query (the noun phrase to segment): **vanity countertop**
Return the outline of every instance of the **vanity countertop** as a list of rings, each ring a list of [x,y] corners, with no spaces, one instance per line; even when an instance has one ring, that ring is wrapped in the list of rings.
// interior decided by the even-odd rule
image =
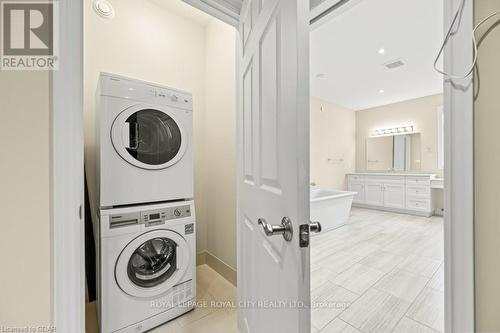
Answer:
[[[362,175],[381,176],[422,176],[434,178],[436,177],[436,174],[424,173],[406,173],[388,172],[384,173],[378,172],[362,172],[358,173],[348,173],[345,175]]]

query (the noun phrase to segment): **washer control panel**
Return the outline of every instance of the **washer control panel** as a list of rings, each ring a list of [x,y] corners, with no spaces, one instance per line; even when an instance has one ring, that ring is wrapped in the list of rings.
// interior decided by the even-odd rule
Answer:
[[[139,212],[124,214],[116,214],[110,216],[110,228],[126,227],[141,224],[143,224],[147,227],[161,225],[167,221],[191,216],[191,205],[183,205],[181,206],[177,206],[154,210],[150,210]]]
[[[149,226],[154,226],[158,225],[163,224],[168,220],[178,219],[179,218],[183,218],[191,216],[191,209],[190,205],[184,205],[182,206],[178,206],[155,210],[150,210],[141,212],[141,222],[145,224],[147,228]]]

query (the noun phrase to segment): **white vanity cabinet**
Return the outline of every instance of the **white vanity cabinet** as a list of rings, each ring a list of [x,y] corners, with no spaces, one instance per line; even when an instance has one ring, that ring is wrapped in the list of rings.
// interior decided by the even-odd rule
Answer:
[[[383,187],[381,183],[371,183],[373,182],[367,180],[365,186],[366,191],[365,194],[365,203],[371,205],[382,206],[384,201],[383,194]]]
[[[395,184],[389,183],[383,185],[384,207],[403,209],[405,208],[405,188],[404,184]]]
[[[419,215],[431,216],[434,211],[431,184],[431,180],[435,175],[419,174],[415,175],[399,174],[381,174],[368,173],[364,174],[348,174],[347,177],[348,190],[359,193],[353,200],[353,206],[386,210]]]

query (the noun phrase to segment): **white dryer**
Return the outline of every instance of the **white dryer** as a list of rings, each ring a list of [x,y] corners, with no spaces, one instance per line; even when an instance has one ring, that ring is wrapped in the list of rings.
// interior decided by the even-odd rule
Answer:
[[[98,319],[101,333],[118,332],[141,332],[149,330],[170,320],[192,309],[195,301],[196,282],[195,263],[195,216],[193,201],[182,201],[180,202],[101,210],[98,229],[98,263],[97,268],[98,288],[97,299]]]
[[[192,111],[192,97],[189,93],[111,74],[101,73],[97,93],[97,186],[99,201],[99,207],[110,208],[115,206],[187,199],[193,199]]]

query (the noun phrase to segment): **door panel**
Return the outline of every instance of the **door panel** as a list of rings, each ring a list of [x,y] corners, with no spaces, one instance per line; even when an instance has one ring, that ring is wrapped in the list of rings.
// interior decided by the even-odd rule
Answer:
[[[364,203],[365,199],[365,195],[364,190],[365,185],[362,183],[350,183],[349,188],[350,191],[353,191],[357,193],[353,199],[353,203]]]
[[[242,86],[243,92],[242,96],[243,104],[243,108],[242,112],[243,122],[242,130],[243,134],[242,140],[243,144],[243,165],[245,182],[254,185],[253,150],[253,121],[252,106],[253,104],[252,99],[253,83],[252,79],[253,63],[251,60],[244,72]]]
[[[281,188],[278,174],[279,170],[278,165],[279,145],[278,138],[279,130],[278,123],[280,114],[280,110],[277,103],[278,95],[278,88],[279,68],[277,62],[277,56],[279,52],[277,43],[279,38],[276,19],[272,18],[259,42],[260,70],[259,68],[260,86],[260,99],[259,118],[260,122],[259,127],[260,131],[259,135],[261,139],[259,153],[260,170],[262,182],[262,188],[279,193],[281,192]]]
[[[383,192],[382,185],[377,183],[371,183],[367,182],[365,185],[365,200],[366,204],[382,206],[383,204]]]
[[[308,3],[300,0],[254,0],[244,2],[240,18],[238,83],[239,101],[237,121],[238,131],[238,296],[241,306],[239,310],[239,327],[241,332],[308,332],[310,328],[310,310],[296,305],[298,301],[307,306],[310,302],[309,279],[309,248],[300,248],[298,236],[299,225],[309,223],[309,151],[308,28]],[[266,236],[262,226],[256,221],[263,217],[269,224],[280,225],[284,216],[290,218],[294,235],[290,241],[286,241],[282,235]],[[257,306],[254,301],[280,302],[281,308]]]
[[[405,209],[405,188],[404,184],[384,184],[384,206],[392,208],[398,208]]]

